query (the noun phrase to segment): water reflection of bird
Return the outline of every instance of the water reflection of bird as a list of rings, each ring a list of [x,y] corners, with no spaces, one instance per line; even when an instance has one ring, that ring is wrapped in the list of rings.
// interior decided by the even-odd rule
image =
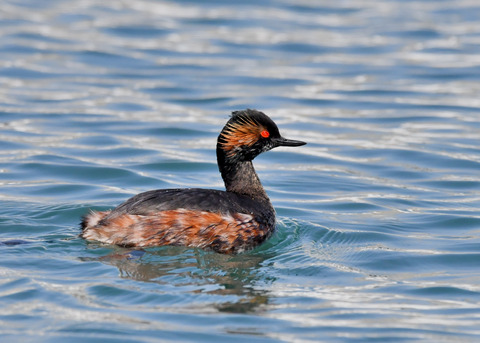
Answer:
[[[267,256],[263,254],[245,254],[237,256],[214,254],[200,250],[193,250],[180,247],[163,247],[156,249],[141,250],[119,249],[102,257],[81,257],[82,261],[97,261],[116,267],[119,271],[120,277],[137,281],[167,285],[176,290],[169,294],[172,301],[185,301],[186,296],[189,300],[189,304],[195,303],[195,299],[198,294],[203,309],[208,312],[214,310],[223,312],[244,313],[256,311],[264,305],[268,304],[268,291],[255,286],[259,281],[262,285],[276,281],[270,273],[266,279],[262,269],[262,264]],[[205,308],[205,299],[212,296],[211,307]]]

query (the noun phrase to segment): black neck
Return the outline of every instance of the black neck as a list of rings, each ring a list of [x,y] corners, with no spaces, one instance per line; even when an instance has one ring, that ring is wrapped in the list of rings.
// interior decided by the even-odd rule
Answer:
[[[217,156],[219,169],[225,184],[226,189],[227,191],[247,196],[255,200],[271,203],[260,181],[251,161],[232,161],[225,157],[222,151],[217,151]]]

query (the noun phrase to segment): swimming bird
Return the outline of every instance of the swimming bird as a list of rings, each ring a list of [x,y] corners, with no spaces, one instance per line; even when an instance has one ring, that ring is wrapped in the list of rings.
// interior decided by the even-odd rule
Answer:
[[[265,113],[255,110],[234,111],[218,137],[216,149],[218,167],[224,182],[226,190],[203,189],[197,188],[151,190],[134,196],[112,210],[99,212],[93,211],[84,216],[81,225],[83,230],[81,235],[84,239],[126,247],[147,247],[168,245],[194,247],[213,250],[219,253],[234,254],[255,248],[271,236],[275,228],[275,211],[267,194],[263,187],[253,166],[252,160],[261,153],[280,146],[300,146],[306,144],[302,141],[287,139],[281,136],[277,126]]]

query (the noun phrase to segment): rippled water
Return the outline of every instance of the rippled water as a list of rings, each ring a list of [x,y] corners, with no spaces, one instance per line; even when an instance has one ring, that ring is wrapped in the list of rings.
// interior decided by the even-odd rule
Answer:
[[[480,20],[480,8],[476,0],[442,1],[299,1],[287,0],[227,2],[219,1],[176,1],[3,0],[0,7],[0,333],[6,342],[114,342],[201,341],[209,342],[346,341],[477,341],[480,337]],[[215,160],[215,140],[232,110],[257,108],[271,115],[286,137],[308,141],[306,147],[279,149],[259,157],[254,163],[279,215],[278,230],[271,240],[254,251],[235,256],[178,247],[153,248],[144,253],[86,242],[78,238],[80,217],[90,208],[107,210],[136,193],[153,188],[186,187],[223,188]]]

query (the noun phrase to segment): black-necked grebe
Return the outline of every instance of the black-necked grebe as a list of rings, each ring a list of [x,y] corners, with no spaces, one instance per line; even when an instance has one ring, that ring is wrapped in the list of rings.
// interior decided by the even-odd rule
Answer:
[[[301,141],[285,139],[280,135],[277,125],[265,114],[255,110],[248,109],[234,112],[218,137],[216,150],[218,166],[226,187],[226,191],[193,188],[189,189],[167,189],[147,191],[131,198],[111,211],[91,212],[84,217],[82,223],[82,238],[125,247],[146,247],[168,245],[208,248],[220,253],[237,253],[256,247],[271,235],[275,227],[275,211],[253,167],[252,160],[261,153],[279,146],[300,146],[307,143]]]

